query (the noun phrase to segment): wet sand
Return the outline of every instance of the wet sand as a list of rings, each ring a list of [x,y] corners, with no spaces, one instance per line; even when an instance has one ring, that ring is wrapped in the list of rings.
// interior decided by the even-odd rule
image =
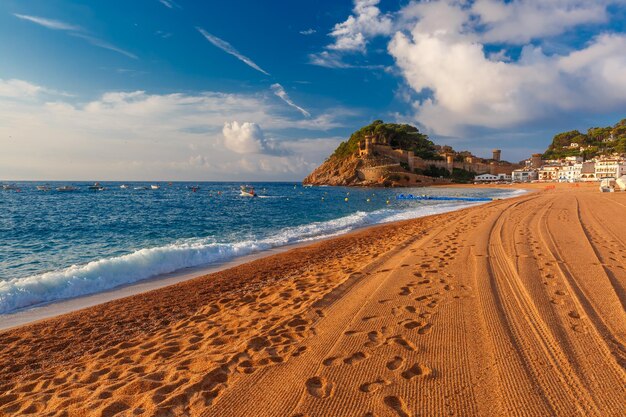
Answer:
[[[555,188],[446,214],[380,226],[249,262],[220,272],[0,333],[0,415],[75,416],[445,416],[622,416],[626,402],[626,193],[599,193],[596,186],[559,185]]]

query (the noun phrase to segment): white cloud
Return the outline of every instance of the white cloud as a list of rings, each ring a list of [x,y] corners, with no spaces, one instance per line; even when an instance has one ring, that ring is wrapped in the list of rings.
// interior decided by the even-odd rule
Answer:
[[[343,125],[338,119],[352,117],[352,112],[340,108],[332,109],[314,118],[289,118],[284,115],[283,106],[275,102],[269,94],[233,94],[214,92],[191,94],[151,94],[141,91],[121,92],[111,91],[89,102],[78,103],[73,99],[45,94],[46,88],[21,80],[0,81],[0,179],[65,179],[88,178],[129,180],[176,179],[245,180],[251,174],[240,170],[240,164],[246,164],[259,180],[289,180],[300,179],[307,175],[311,167],[320,163],[338,142],[334,140],[331,148],[325,138],[299,141],[313,130],[322,131]],[[247,122],[232,123],[234,117]],[[227,134],[232,141],[225,141]]]
[[[176,1],[170,0],[158,0],[161,4],[170,9],[176,8],[180,8],[182,7],[175,2]]]
[[[329,49],[343,51],[357,51],[364,52],[369,38],[380,35],[387,35],[391,33],[392,29],[392,21],[390,17],[381,13],[377,6],[381,0],[354,0],[353,14],[348,17],[346,21],[336,24],[329,35],[334,38],[334,42],[326,47]]]
[[[290,106],[296,109],[306,117],[310,117],[312,115],[308,111],[297,105],[291,100],[286,92],[280,83],[276,83],[270,86],[275,95],[282,99],[286,103]]]
[[[229,149],[240,154],[254,154],[263,153],[266,148],[265,138],[263,132],[258,124],[246,122],[240,124],[239,122],[234,121],[232,122],[227,122],[224,124],[222,132],[225,139],[225,146]]]
[[[504,42],[516,44],[524,44],[533,39],[560,34],[567,29],[583,24],[598,23],[605,22],[608,18],[606,9],[608,4],[621,2],[620,0],[614,1],[597,0],[593,1],[585,0],[516,0],[506,3],[494,0],[478,0],[471,6],[471,13],[477,16],[487,28],[481,37],[486,42]]]
[[[225,52],[232,55],[254,69],[264,74],[269,76],[270,74],[264,70],[255,63],[249,58],[243,55],[238,51],[228,42],[217,37],[209,33],[200,27],[195,28],[211,43],[215,46],[221,49]]]
[[[310,29],[299,31],[299,33],[306,36],[307,35],[311,35],[316,33],[317,31],[314,29],[312,28],[308,28]]]
[[[91,35],[85,34],[85,30],[79,26],[69,24],[55,20],[40,17],[17,14],[13,14],[18,18],[36,23],[49,29],[66,31],[70,35],[84,40],[97,47],[98,47],[116,52],[133,59],[138,59],[138,57],[134,54],[124,50],[103,40],[97,38]]]
[[[501,129],[536,120],[545,120],[567,112],[599,112],[619,109],[626,105],[626,58],[623,52],[626,45],[626,34],[599,35],[582,48],[562,55],[548,55],[539,47],[528,44],[523,46],[520,58],[512,62],[506,56],[506,48],[495,54],[485,53],[486,39],[498,39],[501,43],[514,36],[510,43],[517,44],[520,35],[514,26],[541,9],[549,15],[543,17],[543,23],[564,18],[559,30],[582,21],[576,11],[586,8],[581,1],[542,2],[554,7],[539,7],[539,2],[521,1],[495,6],[495,2],[478,2],[473,6],[480,7],[482,19],[487,16],[490,23],[485,33],[476,28],[474,12],[459,2],[446,2],[412,3],[401,12],[408,29],[395,34],[387,47],[406,82],[414,92],[425,95],[413,102],[415,120],[434,133],[454,136],[463,135],[466,127],[473,126]],[[540,29],[529,25],[527,35],[531,37],[546,35]],[[511,22],[510,33],[495,30],[501,22]],[[595,21],[601,14],[591,12],[586,21]],[[510,7],[517,7],[515,16],[511,15]],[[485,5],[495,7],[487,11]]]
[[[72,31],[79,31],[84,30],[79,26],[70,24],[57,20],[34,16],[19,14],[14,14],[17,18],[29,21],[45,27],[49,29],[57,30]]]
[[[67,93],[43,87],[23,80],[15,79],[10,79],[6,80],[0,79],[0,97],[19,99],[23,99],[34,98],[42,94],[58,96],[71,97],[71,95]]]
[[[112,51],[116,52],[123,55],[133,59],[139,59],[136,55],[130,52],[126,51],[107,42],[97,38],[87,35],[80,33],[70,33],[71,36],[74,36],[85,40],[91,44],[98,47]]]
[[[21,80],[16,79],[12,79],[6,80],[0,79],[0,97],[18,98],[31,97],[36,95],[41,92],[43,88],[37,85]]]

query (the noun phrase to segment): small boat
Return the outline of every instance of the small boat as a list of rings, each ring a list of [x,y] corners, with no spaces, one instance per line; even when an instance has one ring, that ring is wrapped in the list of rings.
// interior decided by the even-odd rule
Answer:
[[[257,195],[253,187],[249,186],[245,186],[243,184],[240,188],[240,196],[249,197],[257,197]]]
[[[47,185],[39,185],[35,187],[38,191],[42,191],[46,192],[50,191],[50,187]]]
[[[310,188],[314,186],[311,184],[304,184],[303,187],[308,188]]]
[[[160,189],[160,186],[158,185],[152,185],[149,187],[153,190],[155,190]]]
[[[56,191],[61,192],[72,192],[77,190],[77,188],[73,186],[61,186],[56,189]]]
[[[96,191],[101,191],[105,189],[103,186],[101,186],[99,182],[97,182],[92,185],[88,187],[88,189]]]
[[[191,187],[187,187],[193,192],[198,192],[196,191],[200,190],[200,187],[198,186],[189,186]]]
[[[6,185],[2,185],[2,190],[9,191],[13,190],[14,191],[19,191],[20,189],[17,185],[13,184],[4,184]]]
[[[137,186],[132,189],[136,190],[149,190],[150,188],[146,186]]]
[[[123,184],[118,188],[122,189],[126,189],[129,187],[125,184]]]

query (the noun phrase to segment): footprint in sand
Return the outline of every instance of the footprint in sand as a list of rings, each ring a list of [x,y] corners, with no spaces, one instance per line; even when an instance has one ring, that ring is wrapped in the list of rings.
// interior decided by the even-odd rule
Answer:
[[[559,290],[555,291],[555,294],[561,296],[567,295],[565,294],[567,293],[563,290]]]
[[[573,310],[568,313],[569,317],[576,319],[580,319],[581,318],[580,314],[576,311]]]
[[[411,294],[412,294],[413,290],[410,287],[406,286],[401,288],[401,293],[400,291],[399,295],[403,296],[407,296]]]
[[[367,393],[371,393],[375,392],[379,390],[385,386],[389,385],[392,383],[390,381],[381,379],[380,378],[375,381],[367,383],[362,384],[359,388],[360,391]]]
[[[387,369],[394,371],[400,368],[404,363],[404,358],[400,356],[395,356],[392,360],[388,361],[386,365]]]
[[[409,351],[416,351],[417,347],[411,342],[405,339],[401,336],[397,335],[398,336],[394,336],[387,339],[387,343],[391,342],[397,344],[402,347]]]
[[[317,376],[310,378],[306,381],[306,387],[309,394],[315,397],[320,398],[328,398],[332,396],[334,392],[334,385],[326,380],[325,378]]]
[[[396,413],[400,417],[412,417],[412,415],[404,402],[400,397],[394,396],[388,396],[384,398],[384,403]]]
[[[429,367],[421,364],[415,363],[409,368],[401,373],[401,376],[406,379],[409,380],[413,379],[414,377],[431,375],[432,371]]]
[[[348,365],[353,365],[366,359],[369,357],[369,354],[362,352],[358,352],[354,353],[350,356],[344,359],[344,363]]]
[[[412,306],[406,306],[404,307],[407,312],[412,313],[416,313],[416,308]]]
[[[424,325],[419,329],[418,328],[418,333],[421,334],[421,335],[430,333],[432,329],[432,325],[428,323]]]
[[[368,337],[369,341],[365,343],[365,346],[371,348],[380,346],[383,342],[383,336],[381,332],[377,331],[372,331],[368,333]]]
[[[329,357],[325,359],[322,362],[324,366],[334,366],[339,364],[340,360],[340,358],[338,357]]]
[[[405,328],[411,330],[425,325],[425,323],[411,320],[412,321],[405,322],[403,325]]]

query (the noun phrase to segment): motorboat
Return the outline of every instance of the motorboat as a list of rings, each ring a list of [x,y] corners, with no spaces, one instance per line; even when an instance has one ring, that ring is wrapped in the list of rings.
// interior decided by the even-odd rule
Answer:
[[[50,187],[47,185],[39,185],[35,187],[38,191],[42,191],[46,192],[50,191]]]
[[[102,186],[101,186],[99,182],[97,182],[92,185],[88,187],[88,189],[96,191],[103,191],[105,188]]]
[[[149,190],[150,188],[146,186],[137,186],[132,189],[136,190]]]
[[[152,185],[149,187],[153,190],[155,190],[160,189],[160,186],[158,185]]]
[[[129,187],[125,184],[123,184],[118,187],[121,189],[126,189]]]
[[[63,186],[56,188],[56,191],[61,192],[72,192],[77,190],[77,188],[73,186]]]
[[[2,185],[1,189],[7,191],[19,191],[20,189],[17,185],[13,184],[6,184]]]
[[[191,187],[187,187],[193,192],[198,192],[196,191],[200,190],[200,187],[198,186],[189,186]]]
[[[257,195],[253,187],[249,186],[242,185],[240,188],[240,196],[249,197],[257,197]]]

